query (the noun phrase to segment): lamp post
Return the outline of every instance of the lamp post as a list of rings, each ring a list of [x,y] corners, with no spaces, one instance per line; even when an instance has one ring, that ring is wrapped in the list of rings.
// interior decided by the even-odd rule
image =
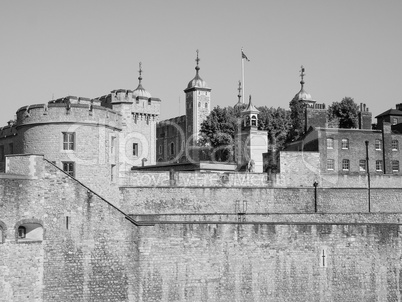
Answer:
[[[366,169],[367,173],[368,187],[368,208],[369,214],[371,211],[371,200],[370,183],[370,177],[369,166],[369,162],[368,147],[369,141],[365,141],[366,149]]]
[[[315,180],[313,184],[314,188],[314,208],[316,214],[317,212],[317,190],[318,182]]]

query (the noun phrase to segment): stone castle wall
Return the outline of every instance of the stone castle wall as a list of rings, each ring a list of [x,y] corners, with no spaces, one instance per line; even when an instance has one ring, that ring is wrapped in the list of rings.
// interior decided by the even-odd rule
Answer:
[[[3,239],[0,243],[0,302],[43,301],[129,301],[136,301],[135,296],[137,292],[134,276],[136,272],[135,262],[137,258],[134,227],[122,214],[52,165],[39,157],[30,158],[24,156],[26,163],[36,167],[36,173],[29,172],[27,179],[21,179],[9,174],[0,174],[0,226]],[[31,241],[21,241],[16,237],[19,224],[37,222],[44,228],[43,240]],[[11,172],[23,172],[26,164],[10,163]]]
[[[402,217],[399,199],[402,189],[375,188],[372,192],[373,213],[367,213],[366,188],[321,188],[318,193],[318,213],[314,213],[314,188],[243,187],[224,184],[217,186],[198,186],[194,173],[184,173],[172,178],[178,183],[188,181],[193,186],[179,186],[163,173],[153,173],[148,176],[164,175],[164,181],[169,180],[169,185],[155,186],[120,187],[118,210],[40,156],[8,157],[7,174],[0,174],[0,239],[0,302],[39,301],[265,301],[397,301],[401,299],[399,288],[401,250],[400,223]],[[19,242],[17,236],[18,225],[29,222],[41,223],[44,230],[43,241]],[[138,222],[146,222],[147,226],[136,226],[128,221],[123,214],[129,214]],[[111,189],[105,185],[102,192]]]

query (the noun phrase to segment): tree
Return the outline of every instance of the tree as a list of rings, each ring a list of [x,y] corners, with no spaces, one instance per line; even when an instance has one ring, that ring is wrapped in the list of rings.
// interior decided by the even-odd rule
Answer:
[[[259,117],[259,128],[268,132],[268,136],[269,144],[274,150],[279,150],[283,149],[286,140],[289,132],[292,126],[291,119],[291,112],[280,107],[276,108],[263,106],[264,107],[257,107],[260,112]]]
[[[232,158],[234,143],[234,137],[238,128],[238,120],[235,111],[232,107],[222,108],[218,106],[212,110],[207,118],[201,123],[200,132],[201,137],[198,142],[200,146],[204,146],[211,147],[213,160],[224,161],[231,160]]]
[[[295,98],[289,103],[290,111],[290,119],[291,125],[289,130],[288,133],[287,141],[291,142],[298,139],[302,136],[304,132],[305,122],[305,116],[304,118],[305,110],[305,103],[296,98]]]
[[[335,102],[330,105],[328,109],[328,120],[330,121],[338,119],[339,121],[339,128],[357,128],[358,124],[358,105],[355,103],[353,98],[349,97],[344,97],[341,102]]]

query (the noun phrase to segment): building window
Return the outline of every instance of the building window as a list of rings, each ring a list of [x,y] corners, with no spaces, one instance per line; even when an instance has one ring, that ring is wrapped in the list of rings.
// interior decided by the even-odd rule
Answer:
[[[251,118],[251,125],[253,126],[257,126],[257,119],[255,115],[254,114]]]
[[[161,148],[163,148],[161,144],[159,147],[159,154],[162,154],[163,149]]]
[[[110,146],[111,154],[114,154],[115,152],[115,147],[116,137],[112,136],[111,138],[111,142],[110,144],[111,144]]]
[[[4,146],[2,145],[0,145],[0,162],[4,162],[5,158],[4,150]]]
[[[345,171],[349,171],[349,166],[350,166],[349,164],[349,160],[347,159],[343,159],[342,162],[342,170]]]
[[[17,240],[18,242],[41,241],[43,240],[43,226],[38,223],[23,223],[25,224],[19,226],[17,230]]]
[[[13,143],[10,143],[9,146],[9,154],[13,154],[14,152]]]
[[[24,226],[20,226],[18,229],[18,239],[22,239],[26,238],[26,228]]]
[[[366,160],[360,160],[359,163],[359,170],[363,172],[364,171],[366,171]]]
[[[68,174],[73,177],[75,176],[75,167],[74,162],[63,162],[63,171],[64,171]]]
[[[334,170],[334,160],[332,159],[327,159],[327,170]]]
[[[151,98],[149,98],[148,101],[148,105],[151,105]]]
[[[393,151],[397,151],[399,146],[398,147],[399,143],[398,145],[398,140],[392,140],[392,149]]]
[[[375,141],[375,150],[381,150],[381,140],[377,139]]]
[[[382,160],[376,160],[376,171],[382,171],[383,169],[383,164]]]
[[[115,179],[115,165],[111,165],[111,181],[112,183]]]
[[[398,119],[397,118],[393,118],[393,120],[392,125],[396,125],[398,123]]]
[[[201,102],[198,102],[198,107],[201,107]]]
[[[139,151],[138,148],[138,143],[133,143],[133,156],[138,156],[139,152],[137,151]]]
[[[75,137],[75,133],[67,132],[63,132],[63,150],[74,150]]]
[[[205,108],[208,108],[208,103],[205,103]]]
[[[334,147],[334,139],[332,138],[327,138],[327,149],[333,149]]]
[[[349,140],[347,139],[342,139],[342,149],[349,149]]]
[[[170,144],[170,155],[174,155],[175,153],[175,146],[173,142]]]
[[[394,173],[399,172],[399,161],[397,160],[393,160],[392,163],[392,170]]]

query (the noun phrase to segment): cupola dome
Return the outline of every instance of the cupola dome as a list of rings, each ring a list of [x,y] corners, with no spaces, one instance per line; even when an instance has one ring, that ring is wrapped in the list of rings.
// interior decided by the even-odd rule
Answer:
[[[194,78],[188,83],[186,91],[187,89],[196,88],[208,88],[208,86],[206,82],[199,76],[199,69],[200,71],[199,62],[200,60],[198,55],[199,53],[198,49],[197,52],[197,59],[196,57],[197,66],[195,67],[196,71],[196,74]]]

